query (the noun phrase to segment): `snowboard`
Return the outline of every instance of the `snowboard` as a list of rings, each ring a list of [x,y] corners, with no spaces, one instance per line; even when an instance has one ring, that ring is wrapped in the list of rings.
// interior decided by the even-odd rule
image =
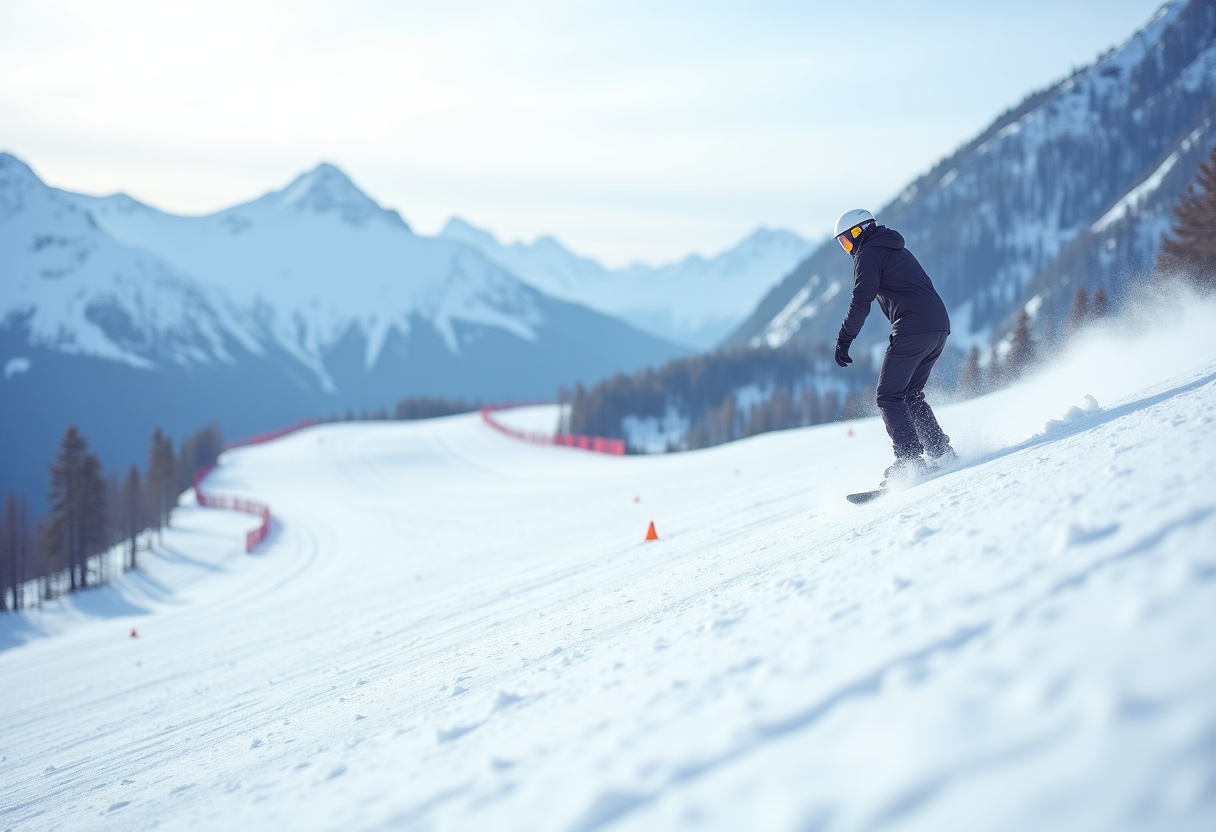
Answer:
[[[848,501],[855,504],[865,504],[877,499],[886,494],[890,490],[885,479],[878,489],[846,495]],[[930,463],[930,468],[925,476],[901,485],[900,488],[911,487],[927,480],[954,469],[958,463],[954,460],[946,464]]]
[[[884,487],[874,490],[846,495],[846,499],[850,502],[856,504],[864,504],[877,499],[887,493],[888,489]]]

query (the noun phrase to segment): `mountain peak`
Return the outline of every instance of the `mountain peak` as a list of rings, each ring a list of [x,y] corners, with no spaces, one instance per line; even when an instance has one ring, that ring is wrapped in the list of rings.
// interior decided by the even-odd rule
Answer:
[[[277,203],[280,207],[322,214],[338,214],[343,221],[351,225],[362,226],[377,217],[385,217],[408,227],[397,212],[382,208],[355,185],[346,174],[333,164],[322,162],[316,168],[301,175],[279,194]]]
[[[27,164],[11,153],[0,151],[0,167],[7,167],[11,165],[15,165],[33,173]]]
[[[46,190],[46,186],[29,165],[14,155],[0,151],[0,221],[5,221],[21,211],[30,199],[32,194],[41,190]]]
[[[7,152],[0,152],[0,176],[3,180],[11,185],[19,181],[24,184],[35,182],[42,184],[40,180],[29,165],[17,157]]]
[[[499,245],[495,237],[489,232],[477,227],[458,217],[453,216],[448,221],[438,237],[472,245],[477,248],[488,247],[492,248]]]

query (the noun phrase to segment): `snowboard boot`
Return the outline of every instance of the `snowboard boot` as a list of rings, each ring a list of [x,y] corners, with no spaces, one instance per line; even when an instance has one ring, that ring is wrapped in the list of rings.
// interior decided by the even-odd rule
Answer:
[[[936,453],[931,452],[928,454],[929,458],[929,463],[931,470],[939,470],[952,468],[959,460],[959,455],[947,442],[942,449],[937,449]]]
[[[884,474],[884,479],[879,486],[883,488],[904,486],[912,483],[930,473],[929,467],[921,456],[897,458],[894,464],[887,468]]]

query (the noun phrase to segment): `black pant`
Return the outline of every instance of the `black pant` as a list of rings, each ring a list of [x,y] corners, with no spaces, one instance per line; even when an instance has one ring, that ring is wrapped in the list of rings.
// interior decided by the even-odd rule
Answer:
[[[940,456],[948,446],[949,437],[944,434],[922,392],[932,369],[944,349],[949,332],[931,332],[909,335],[892,336],[880,371],[877,389],[877,402],[897,458],[915,457],[925,452],[931,457]]]

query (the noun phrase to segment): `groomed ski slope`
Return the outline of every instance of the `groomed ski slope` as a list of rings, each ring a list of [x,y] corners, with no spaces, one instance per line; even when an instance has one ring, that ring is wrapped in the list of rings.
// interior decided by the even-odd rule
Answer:
[[[3,617],[0,646],[0,829],[75,830],[661,830],[1208,830],[1216,828],[1216,320],[1212,303],[1174,308],[1167,325],[1129,318],[1088,336],[1036,377],[995,395],[938,409],[964,460],[960,469],[864,507],[848,505],[843,494],[873,486],[890,452],[877,419],[776,433],[696,453],[620,459],[514,442],[467,416],[415,423],[330,424],[226,455],[205,486],[213,493],[248,496],[271,504],[278,525],[257,555],[239,554],[250,518],[184,505],[145,573],[38,613]],[[515,413],[512,419],[552,421],[551,410]],[[662,539],[641,542],[652,519]]]

